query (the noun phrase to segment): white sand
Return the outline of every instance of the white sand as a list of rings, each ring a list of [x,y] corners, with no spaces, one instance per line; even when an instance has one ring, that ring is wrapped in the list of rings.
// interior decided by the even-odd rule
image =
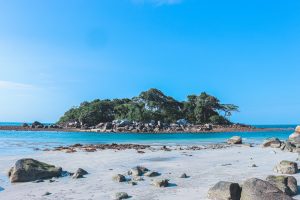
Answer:
[[[288,160],[295,161],[298,154],[283,152],[269,148],[264,149],[260,147],[236,147],[227,149],[213,150],[189,151],[176,151],[166,152],[162,151],[154,152],[147,150],[145,154],[139,154],[132,150],[121,151],[115,152],[111,150],[107,150],[91,153],[81,152],[70,154],[59,152],[40,152],[31,157],[52,164],[63,167],[64,170],[73,171],[80,167],[91,173],[83,179],[74,180],[69,177],[59,178],[56,182],[50,183],[47,181],[40,183],[28,183],[8,184],[0,180],[0,186],[6,189],[0,193],[0,200],[29,200],[44,199],[67,200],[102,200],[111,199],[111,195],[117,192],[123,191],[132,196],[131,200],[152,200],[156,199],[165,200],[173,200],[180,199],[193,200],[206,199],[208,189],[220,180],[237,182],[242,183],[246,178],[256,177],[264,179],[268,175],[276,174],[273,171],[273,167],[282,160]],[[145,181],[139,182],[137,186],[132,186],[126,183],[117,183],[112,181],[112,176],[119,173],[124,174],[132,167],[137,165],[141,165],[153,170],[163,173],[161,177],[153,178],[145,178]],[[0,157],[0,178],[3,179],[9,169],[19,157],[7,157]],[[151,185],[151,179],[158,179],[167,177],[174,186],[166,188],[157,188]],[[191,177],[184,179],[178,178],[184,172]],[[295,177],[300,183],[300,174],[296,174]],[[48,196],[42,196],[46,192],[53,193]],[[251,164],[256,164],[258,168],[253,168]],[[295,199],[300,199],[300,195],[298,195]],[[221,166],[230,163],[233,165]]]

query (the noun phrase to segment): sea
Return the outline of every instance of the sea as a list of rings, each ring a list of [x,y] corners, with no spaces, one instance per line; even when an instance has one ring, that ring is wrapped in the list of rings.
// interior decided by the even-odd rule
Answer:
[[[285,130],[277,131],[240,132],[204,133],[167,133],[162,134],[126,133],[99,133],[77,132],[61,132],[39,131],[0,131],[0,155],[29,155],[36,152],[37,149],[53,148],[54,147],[79,143],[84,144],[105,144],[116,143],[120,144],[129,143],[139,144],[160,145],[202,145],[220,143],[224,143],[229,138],[233,136],[238,135],[242,137],[244,142],[248,143],[259,144],[268,137],[276,137],[282,140],[286,140],[296,126],[297,125],[253,125],[260,128],[281,128]],[[0,126],[20,126],[23,124],[19,122],[0,122]]]

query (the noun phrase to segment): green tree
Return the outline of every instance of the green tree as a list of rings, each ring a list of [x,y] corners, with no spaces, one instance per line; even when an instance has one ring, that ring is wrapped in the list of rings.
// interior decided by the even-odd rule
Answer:
[[[115,99],[111,100],[107,99],[103,100],[97,99],[90,102],[85,101],[80,104],[79,107],[74,107],[69,110],[60,118],[58,123],[67,123],[76,121],[89,126],[94,126],[101,122],[109,122],[115,119],[127,119],[132,121],[145,122],[149,122],[150,120],[154,120],[164,122],[175,122],[179,119],[183,118],[194,124],[202,124],[206,123],[225,124],[230,123],[227,118],[231,116],[232,112],[238,111],[238,107],[232,104],[221,104],[219,99],[204,92],[199,95],[190,95],[187,97],[187,101],[180,102],[169,96],[167,96],[160,90],[152,88],[147,91],[141,92],[140,95],[131,99],[126,98],[122,99]],[[225,113],[222,117],[220,113]]]

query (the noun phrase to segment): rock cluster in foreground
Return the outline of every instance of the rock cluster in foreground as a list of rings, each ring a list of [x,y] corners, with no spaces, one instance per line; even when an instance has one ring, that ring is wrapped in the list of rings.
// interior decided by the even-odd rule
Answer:
[[[297,182],[290,181],[290,183],[277,181],[281,178],[269,178],[270,182],[266,181],[256,178],[252,178],[245,181],[241,187],[238,183],[226,182],[223,181],[219,182],[208,191],[208,198],[212,200],[270,200],[291,200],[294,199],[288,195],[293,195],[297,186]],[[277,184],[282,184],[281,189],[277,188]],[[288,188],[288,193],[281,190]],[[292,194],[289,192],[293,190]]]
[[[113,181],[118,182],[127,182],[132,185],[137,185],[137,182],[142,181],[145,179],[142,177],[147,177],[151,178],[158,177],[161,175],[160,173],[155,171],[151,171],[145,167],[139,166],[135,166],[137,167],[132,168],[128,171],[126,175],[118,174],[114,175],[112,178]],[[152,185],[158,187],[168,187],[169,185],[169,180],[167,179],[155,179],[157,180],[153,180]],[[126,176],[127,175],[130,177],[126,178]],[[186,173],[185,175],[186,177],[184,178],[187,178]]]

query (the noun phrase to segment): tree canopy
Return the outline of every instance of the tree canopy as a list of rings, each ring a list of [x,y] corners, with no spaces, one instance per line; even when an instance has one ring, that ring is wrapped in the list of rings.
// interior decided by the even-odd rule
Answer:
[[[89,126],[93,126],[103,122],[110,122],[116,119],[126,119],[131,121],[144,122],[149,122],[152,120],[170,123],[175,122],[180,119],[185,119],[189,122],[195,124],[213,123],[214,124],[230,124],[229,118],[233,112],[238,111],[238,106],[231,104],[221,104],[219,99],[204,92],[199,95],[189,95],[186,101],[181,102],[174,99],[173,97],[167,96],[161,91],[153,88],[147,91],[141,92],[139,96],[128,99],[129,98],[121,99],[112,99],[114,100],[107,99],[103,100],[97,99],[90,102],[82,102],[79,107],[74,107],[69,110],[59,119],[58,123],[78,122]]]

